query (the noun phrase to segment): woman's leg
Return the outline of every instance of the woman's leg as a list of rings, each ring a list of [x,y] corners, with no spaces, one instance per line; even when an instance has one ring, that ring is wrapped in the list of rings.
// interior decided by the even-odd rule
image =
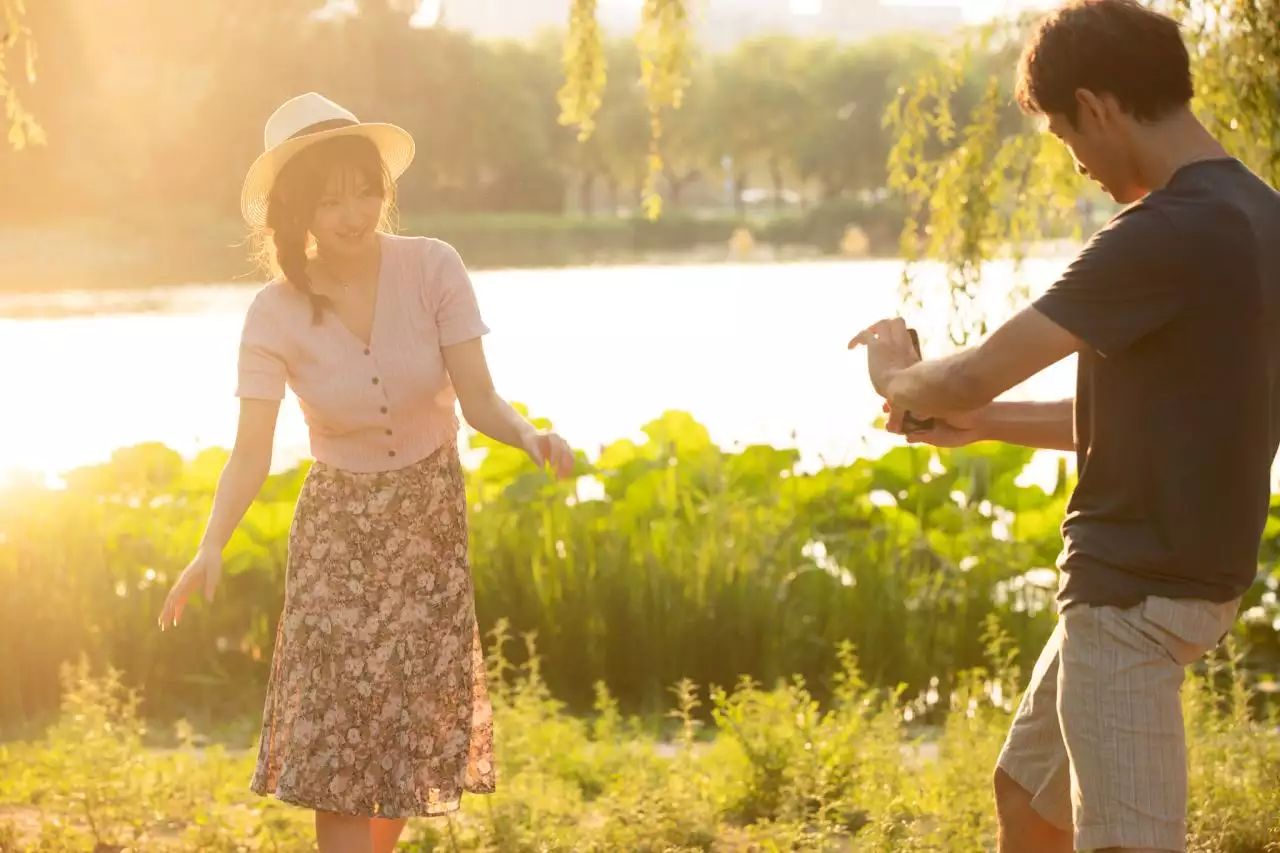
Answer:
[[[319,853],[372,853],[371,819],[367,817],[358,817],[315,811],[315,824]]]
[[[393,853],[407,822],[405,819],[393,819],[373,818],[370,822],[370,829],[372,841],[372,853]]]

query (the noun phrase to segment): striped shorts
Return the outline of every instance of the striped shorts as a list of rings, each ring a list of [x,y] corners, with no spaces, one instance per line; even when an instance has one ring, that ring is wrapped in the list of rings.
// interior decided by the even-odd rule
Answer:
[[[1049,822],[1074,834],[1076,849],[1147,848],[1179,852],[1185,849],[1187,790],[1186,746],[1180,694],[1185,668],[1221,643],[1237,616],[1240,600],[1222,604],[1200,600],[1151,597],[1132,609],[1076,605],[1065,610],[1036,665],[997,764],[1012,780],[1032,794],[1032,807]]]

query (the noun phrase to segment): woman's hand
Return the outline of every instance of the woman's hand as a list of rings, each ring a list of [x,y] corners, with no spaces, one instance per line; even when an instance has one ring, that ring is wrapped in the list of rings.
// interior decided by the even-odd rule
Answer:
[[[171,589],[165,601],[159,621],[161,630],[178,624],[188,599],[192,593],[198,589],[203,589],[206,600],[212,601],[221,574],[222,562],[221,554],[209,549],[201,548],[183,571]]]
[[[526,434],[523,444],[523,449],[540,468],[549,464],[555,477],[559,479],[565,479],[573,475],[575,464],[574,454],[567,442],[556,433],[530,430]]]

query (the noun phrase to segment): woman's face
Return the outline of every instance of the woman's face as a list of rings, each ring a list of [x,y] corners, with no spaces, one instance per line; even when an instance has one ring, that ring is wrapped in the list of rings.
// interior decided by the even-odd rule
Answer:
[[[359,169],[348,168],[333,171],[320,197],[309,228],[316,241],[320,253],[331,258],[358,255],[371,250],[376,244],[376,230],[380,222],[384,202],[382,188],[369,182]]]

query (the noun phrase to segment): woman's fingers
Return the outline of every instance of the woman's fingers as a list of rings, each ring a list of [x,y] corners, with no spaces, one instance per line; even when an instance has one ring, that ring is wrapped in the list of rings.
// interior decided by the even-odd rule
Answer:
[[[214,599],[216,588],[220,579],[220,565],[215,564],[204,572],[205,578],[204,591],[206,599],[211,603]]]
[[[160,630],[175,626],[180,618],[181,612],[187,596],[186,588],[187,572],[184,572],[167,595],[160,618]]]
[[[185,568],[171,589],[164,603],[159,620],[161,630],[176,626],[180,621],[191,593],[204,582],[204,591],[207,598],[211,601],[219,578],[220,572],[216,566],[210,571],[194,562]]]
[[[552,465],[558,476],[563,479],[572,475],[574,466],[574,458],[572,448],[561,438],[555,435],[552,445]]]

